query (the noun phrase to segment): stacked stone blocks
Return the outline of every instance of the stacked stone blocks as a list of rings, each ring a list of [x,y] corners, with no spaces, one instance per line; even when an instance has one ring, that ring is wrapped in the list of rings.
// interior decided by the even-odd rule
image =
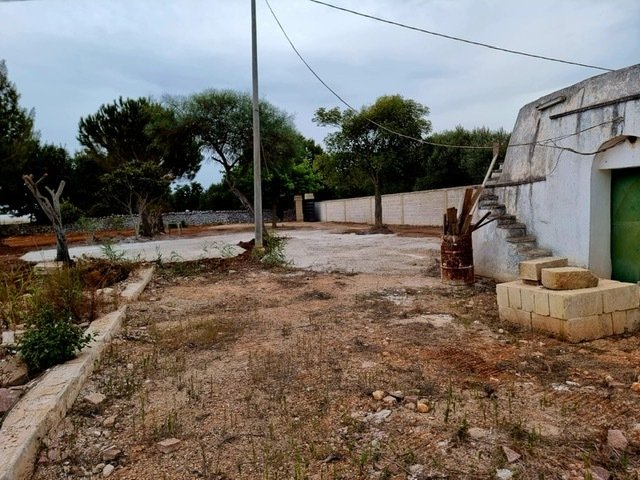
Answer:
[[[553,290],[538,284],[546,268],[537,268],[536,262],[543,264],[551,261],[547,258],[528,261],[529,265],[521,266],[521,276],[529,277],[520,280],[497,285],[497,295],[500,319],[522,326],[526,329],[547,332],[571,342],[591,340],[611,335],[640,330],[640,288],[635,284],[625,283],[611,280],[599,279],[597,286],[567,290]],[[548,267],[562,275],[561,270],[566,267]],[[575,275],[576,268],[570,274]],[[558,258],[552,261],[558,263]]]

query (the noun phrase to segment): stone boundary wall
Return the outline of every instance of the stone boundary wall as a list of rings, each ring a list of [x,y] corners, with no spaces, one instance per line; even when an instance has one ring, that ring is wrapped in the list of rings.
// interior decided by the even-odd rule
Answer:
[[[163,213],[163,220],[165,224],[183,222],[187,225],[208,225],[221,224],[250,223],[254,222],[252,213],[245,210],[229,210],[225,211],[206,211],[172,212]],[[90,229],[95,231],[129,229],[134,227],[134,216],[126,215],[115,215],[107,217],[102,217],[89,219],[92,224]],[[6,224],[0,226],[0,236],[8,236],[27,235],[53,232],[52,227],[46,225],[24,224]],[[76,223],[65,226],[65,232],[84,231],[89,230],[88,224]],[[265,222],[271,221],[271,210],[263,210],[263,217]]]
[[[441,226],[444,213],[447,208],[453,207],[460,208],[465,189],[470,187],[468,186],[450,188],[382,195],[383,223],[394,225],[410,225]],[[316,217],[321,221],[333,222],[374,223],[374,196],[316,202]]]

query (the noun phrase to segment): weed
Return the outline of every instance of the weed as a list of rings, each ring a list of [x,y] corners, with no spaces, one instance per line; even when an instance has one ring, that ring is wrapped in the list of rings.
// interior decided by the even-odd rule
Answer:
[[[102,243],[100,248],[103,256],[109,260],[113,262],[120,262],[124,260],[125,254],[124,250],[117,250],[114,245],[116,244],[110,239],[105,239]]]
[[[28,329],[20,339],[18,345],[18,349],[30,372],[35,373],[74,358],[81,349],[92,341],[94,337],[90,334],[85,334],[81,328],[73,323],[72,319],[50,308],[43,308],[37,312]]]
[[[465,442],[469,437],[469,424],[467,420],[466,415],[463,419],[461,424],[456,431],[454,435],[454,440],[455,440],[459,442]]]
[[[251,252],[258,257],[262,263],[270,267],[288,267],[292,265],[292,261],[287,259],[285,252],[285,247],[289,238],[284,236],[280,236],[274,233],[267,233],[264,237],[264,250],[260,253],[256,248]]]
[[[181,430],[182,426],[179,420],[177,411],[171,409],[167,414],[163,421],[157,425],[153,427],[151,434],[152,440],[157,440],[177,436]]]

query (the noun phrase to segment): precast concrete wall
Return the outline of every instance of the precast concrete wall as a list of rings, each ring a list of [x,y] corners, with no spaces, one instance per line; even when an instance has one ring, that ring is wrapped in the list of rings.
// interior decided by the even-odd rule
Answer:
[[[448,208],[453,207],[460,208],[465,189],[470,187],[465,186],[452,188],[382,195],[383,223],[393,225],[408,225],[441,226],[444,212]],[[326,222],[333,222],[374,223],[374,196],[316,202],[316,213],[318,220]]]

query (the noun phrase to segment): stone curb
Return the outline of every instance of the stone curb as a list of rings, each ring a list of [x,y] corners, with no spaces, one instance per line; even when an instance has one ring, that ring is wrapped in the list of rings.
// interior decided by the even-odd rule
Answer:
[[[23,480],[31,475],[41,441],[65,416],[68,409],[72,406],[84,384],[92,372],[94,366],[111,339],[118,331],[126,314],[127,304],[93,322],[86,331],[97,334],[90,347],[84,350],[77,358],[51,369],[14,407],[8,414],[0,430],[0,480]],[[152,278],[154,267],[138,271],[139,279],[126,287],[121,295],[124,301],[129,302],[136,300]]]

